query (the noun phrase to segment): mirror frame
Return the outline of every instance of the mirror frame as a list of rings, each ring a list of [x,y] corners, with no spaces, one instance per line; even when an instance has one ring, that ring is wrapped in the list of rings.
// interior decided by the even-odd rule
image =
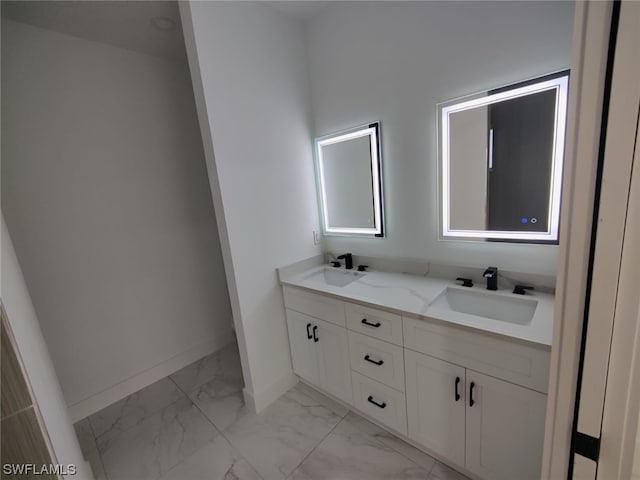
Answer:
[[[440,194],[439,198],[440,240],[481,240],[492,239],[506,241],[534,243],[558,243],[559,229],[561,194],[567,114],[569,71],[559,72],[509,86],[490,90],[498,93],[479,93],[443,103],[438,105],[438,115],[439,133],[438,137],[439,153],[438,161]],[[554,89],[557,91],[556,102],[554,135],[552,157],[550,198],[549,199],[549,220],[546,231],[541,232],[451,229],[450,222],[449,200],[450,196],[449,185],[449,116],[453,113]]]
[[[339,235],[384,237],[384,224],[381,147],[380,132],[380,121],[316,138],[315,143],[316,172],[317,184],[320,200],[323,235]],[[363,137],[368,136],[371,148],[371,167],[373,194],[374,222],[373,228],[346,227],[330,227],[329,218],[327,205],[326,182],[323,162],[322,147],[329,145]]]

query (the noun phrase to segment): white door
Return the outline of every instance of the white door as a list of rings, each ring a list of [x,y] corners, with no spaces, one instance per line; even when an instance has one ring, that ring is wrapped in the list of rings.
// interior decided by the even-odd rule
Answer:
[[[312,384],[318,386],[320,382],[318,365],[316,357],[316,349],[312,333],[314,323],[318,320],[295,311],[287,309],[286,313],[291,354],[292,358],[293,369],[295,373]]]
[[[312,328],[312,337],[316,346],[317,362],[319,369],[319,386],[329,393],[349,404],[353,402],[349,353],[348,348],[347,332],[345,328],[314,318],[314,324]]]
[[[408,432],[409,438],[463,467],[465,465],[465,368],[409,350],[405,350],[405,362]]]
[[[467,409],[466,414],[466,468],[484,478],[495,480],[539,480],[540,476],[544,435],[544,421],[546,406],[546,395],[500,380],[467,369],[466,374]]]
[[[640,112],[640,49],[640,4],[636,2],[621,2],[614,11],[614,20],[619,14],[615,43],[611,45],[614,55],[610,83],[610,89],[602,166],[600,195],[597,199],[597,221],[592,228],[595,239],[588,283],[587,315],[584,321],[582,365],[577,387],[579,396],[575,406],[577,420],[573,434],[571,479],[629,479],[631,474],[640,396],[640,378],[635,377],[640,370],[638,361],[639,307],[639,250],[640,186],[638,180],[640,136],[638,130],[638,116]]]

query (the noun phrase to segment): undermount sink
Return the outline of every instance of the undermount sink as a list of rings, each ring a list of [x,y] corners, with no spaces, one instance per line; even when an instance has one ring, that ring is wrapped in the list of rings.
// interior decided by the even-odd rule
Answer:
[[[523,297],[501,295],[486,291],[447,287],[434,301],[431,305],[436,308],[488,318],[514,324],[525,325],[530,323],[534,315],[537,305],[537,300]]]
[[[317,282],[333,286],[343,287],[363,277],[365,274],[360,272],[343,270],[333,267],[325,267],[322,269],[310,274],[304,278],[307,280],[311,280]]]

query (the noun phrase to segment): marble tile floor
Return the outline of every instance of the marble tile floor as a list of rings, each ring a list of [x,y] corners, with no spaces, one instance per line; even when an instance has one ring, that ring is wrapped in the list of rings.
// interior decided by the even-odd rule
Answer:
[[[303,384],[298,384],[257,416],[245,408],[242,395],[243,382],[237,345],[233,344],[76,423],[75,428],[85,458],[91,465],[96,480],[373,480],[381,479],[468,480],[464,476]]]

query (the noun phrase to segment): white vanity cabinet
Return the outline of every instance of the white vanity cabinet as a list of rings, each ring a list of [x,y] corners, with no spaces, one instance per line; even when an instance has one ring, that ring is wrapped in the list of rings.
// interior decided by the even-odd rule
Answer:
[[[550,349],[545,346],[434,319],[400,314],[359,304],[298,288],[284,286],[284,296],[294,372],[311,384],[352,406],[358,411],[442,459],[478,478],[489,480],[538,479],[541,467]]]
[[[465,465],[465,368],[429,356],[406,350],[405,359],[408,430],[408,436],[417,443],[461,466]]]
[[[546,395],[517,385],[469,370],[467,370],[467,395],[473,385],[473,406],[467,398],[466,407],[466,446],[465,465],[467,469],[486,479],[504,480],[539,480],[540,478],[545,423]]]
[[[507,341],[493,336],[476,333],[426,320],[403,318],[406,345],[421,352],[405,349],[405,360],[408,426],[408,436],[417,443],[483,478],[494,480],[540,479],[546,400],[546,395],[533,389],[538,387],[546,392],[547,373],[538,366],[548,364],[548,350],[530,345]]]
[[[348,348],[347,332],[345,326],[344,305],[341,301],[317,295],[304,291],[285,287],[285,304],[291,353],[294,372],[307,381],[348,404],[352,404],[352,389]],[[303,312],[314,313],[317,317]]]

